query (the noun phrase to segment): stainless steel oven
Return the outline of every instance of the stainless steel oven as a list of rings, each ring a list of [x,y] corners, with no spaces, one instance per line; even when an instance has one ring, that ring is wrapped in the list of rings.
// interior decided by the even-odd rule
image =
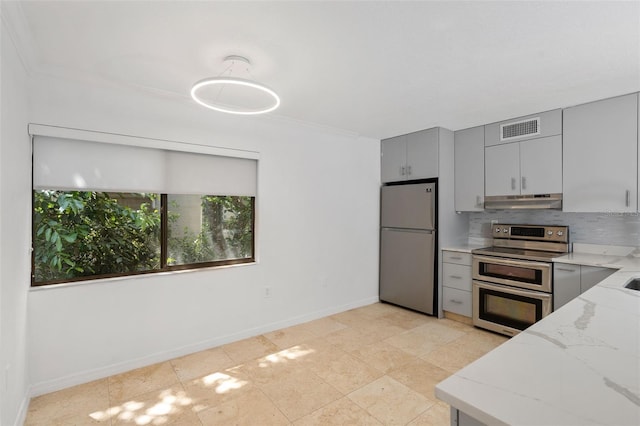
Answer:
[[[493,246],[479,249],[473,251],[472,271],[473,283],[473,322],[475,326],[512,336],[520,332],[552,312],[553,273],[552,258],[569,251],[568,226],[516,225],[492,225]]]
[[[497,257],[477,255],[473,257],[473,279],[481,280],[528,289],[546,292],[552,292],[552,264],[547,262],[540,262],[502,258]]]
[[[552,309],[552,294],[522,289],[496,284],[473,280],[473,325],[511,336],[515,335],[551,313]]]

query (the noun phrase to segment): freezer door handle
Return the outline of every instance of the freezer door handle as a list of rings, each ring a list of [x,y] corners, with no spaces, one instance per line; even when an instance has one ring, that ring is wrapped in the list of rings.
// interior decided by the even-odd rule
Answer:
[[[411,233],[418,233],[431,234],[435,234],[435,230],[418,229],[408,228],[400,228],[388,227],[384,227],[383,226],[382,231],[404,232]]]

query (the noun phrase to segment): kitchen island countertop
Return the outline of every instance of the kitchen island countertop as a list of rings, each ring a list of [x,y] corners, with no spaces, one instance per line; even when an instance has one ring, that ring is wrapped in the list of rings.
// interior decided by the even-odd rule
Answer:
[[[640,275],[640,258],[633,256],[609,256],[575,253],[554,260],[620,269],[594,287],[476,361],[470,364],[436,386],[436,396],[453,407],[488,425],[581,425],[640,425],[640,292],[624,288],[625,283]]]

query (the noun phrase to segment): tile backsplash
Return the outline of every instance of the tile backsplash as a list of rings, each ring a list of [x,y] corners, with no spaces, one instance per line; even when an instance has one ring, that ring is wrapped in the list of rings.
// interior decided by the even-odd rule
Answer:
[[[640,246],[640,213],[568,213],[552,210],[496,210],[490,211],[469,213],[469,239],[474,240],[485,238],[491,238],[491,221],[495,220],[499,223],[516,224],[564,225],[569,226],[570,238],[571,243],[582,243],[627,246]]]

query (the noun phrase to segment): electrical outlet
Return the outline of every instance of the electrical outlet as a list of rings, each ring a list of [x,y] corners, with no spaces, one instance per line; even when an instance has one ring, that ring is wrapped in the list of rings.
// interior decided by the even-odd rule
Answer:
[[[264,298],[270,298],[272,293],[272,291],[271,287],[265,287],[264,286],[263,291]]]

